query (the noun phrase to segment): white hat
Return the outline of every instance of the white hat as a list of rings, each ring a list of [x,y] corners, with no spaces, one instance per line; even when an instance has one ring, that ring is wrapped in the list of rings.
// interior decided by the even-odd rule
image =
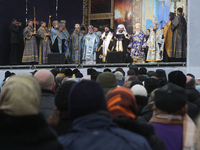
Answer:
[[[134,85],[131,89],[132,93],[136,96],[143,96],[147,97],[147,92],[144,86],[138,84]]]

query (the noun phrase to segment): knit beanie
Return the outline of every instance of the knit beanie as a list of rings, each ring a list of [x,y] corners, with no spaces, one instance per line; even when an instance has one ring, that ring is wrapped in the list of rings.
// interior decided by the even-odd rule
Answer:
[[[174,113],[184,107],[187,103],[187,97],[185,93],[185,90],[181,87],[172,83],[168,83],[168,84],[161,88],[156,91],[155,94],[154,101],[157,108],[168,113]]]
[[[138,85],[137,84],[144,86],[143,85],[142,81],[136,80],[134,81],[132,81],[130,87],[131,89],[134,85]]]
[[[142,96],[147,97],[147,92],[144,86],[137,84],[138,85],[134,85],[131,89],[132,93],[136,96]]]
[[[96,82],[94,81],[82,80],[82,81],[76,84],[71,90],[69,94],[68,104],[69,106],[69,114],[70,118],[74,120],[75,119],[83,116],[101,111],[108,111],[107,109],[106,102],[102,87]]]
[[[183,88],[185,88],[186,81],[186,77],[183,73],[182,71],[173,71],[168,74],[168,78],[169,82],[170,82],[182,87]]]
[[[103,73],[102,73],[98,76],[96,81],[102,86],[104,90],[104,94],[106,95],[109,90],[113,88],[117,87],[118,83],[116,78],[114,74],[109,72],[105,72]]]

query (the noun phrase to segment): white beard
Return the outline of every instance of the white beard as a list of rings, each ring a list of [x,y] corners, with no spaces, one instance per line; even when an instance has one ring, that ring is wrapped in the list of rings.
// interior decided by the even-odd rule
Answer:
[[[134,34],[139,35],[140,31],[136,31],[136,33]]]

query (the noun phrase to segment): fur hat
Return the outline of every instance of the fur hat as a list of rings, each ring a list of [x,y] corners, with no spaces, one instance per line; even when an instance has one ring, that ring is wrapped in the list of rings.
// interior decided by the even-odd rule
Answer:
[[[185,88],[186,82],[186,76],[182,73],[184,72],[177,70],[179,71],[173,71],[168,74],[168,78],[169,82],[170,82],[182,87],[183,88]]]
[[[181,87],[172,83],[169,83],[163,87],[159,89],[155,92],[155,99],[154,97],[155,106],[159,109],[168,113],[174,113],[184,107],[187,103],[187,97],[184,89]]]

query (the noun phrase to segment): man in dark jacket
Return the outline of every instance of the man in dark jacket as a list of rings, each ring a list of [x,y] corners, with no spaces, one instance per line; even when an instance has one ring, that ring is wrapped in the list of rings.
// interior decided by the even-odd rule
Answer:
[[[54,78],[53,74],[50,71],[43,69],[35,73],[34,76],[38,81],[41,87],[42,91],[41,101],[40,106],[40,111],[44,116],[47,120],[49,118],[52,113],[54,108],[56,107],[54,101],[55,95],[54,90],[55,92],[55,85]]]
[[[189,101],[194,104],[198,106],[200,109],[200,93],[194,88],[196,87],[195,80],[193,77],[187,75],[186,78],[187,78],[186,82],[186,86],[185,90],[188,100]]]
[[[10,64],[12,65],[21,63],[20,62],[19,58],[20,59],[21,58],[20,55],[21,55],[20,48],[20,37],[21,25],[21,21],[19,24],[16,19],[12,19],[12,22],[9,28],[10,36],[11,49],[10,54]]]
[[[69,113],[70,117],[74,120],[72,129],[65,135],[60,137],[59,140],[65,150],[69,150],[73,149],[80,150],[105,150],[109,149],[118,150],[123,150],[142,149],[149,150],[151,149],[149,145],[144,137],[126,130],[120,128],[109,118],[108,111],[104,94],[102,87],[95,81],[91,81],[83,80],[75,85],[70,92],[68,101],[69,105]]]

